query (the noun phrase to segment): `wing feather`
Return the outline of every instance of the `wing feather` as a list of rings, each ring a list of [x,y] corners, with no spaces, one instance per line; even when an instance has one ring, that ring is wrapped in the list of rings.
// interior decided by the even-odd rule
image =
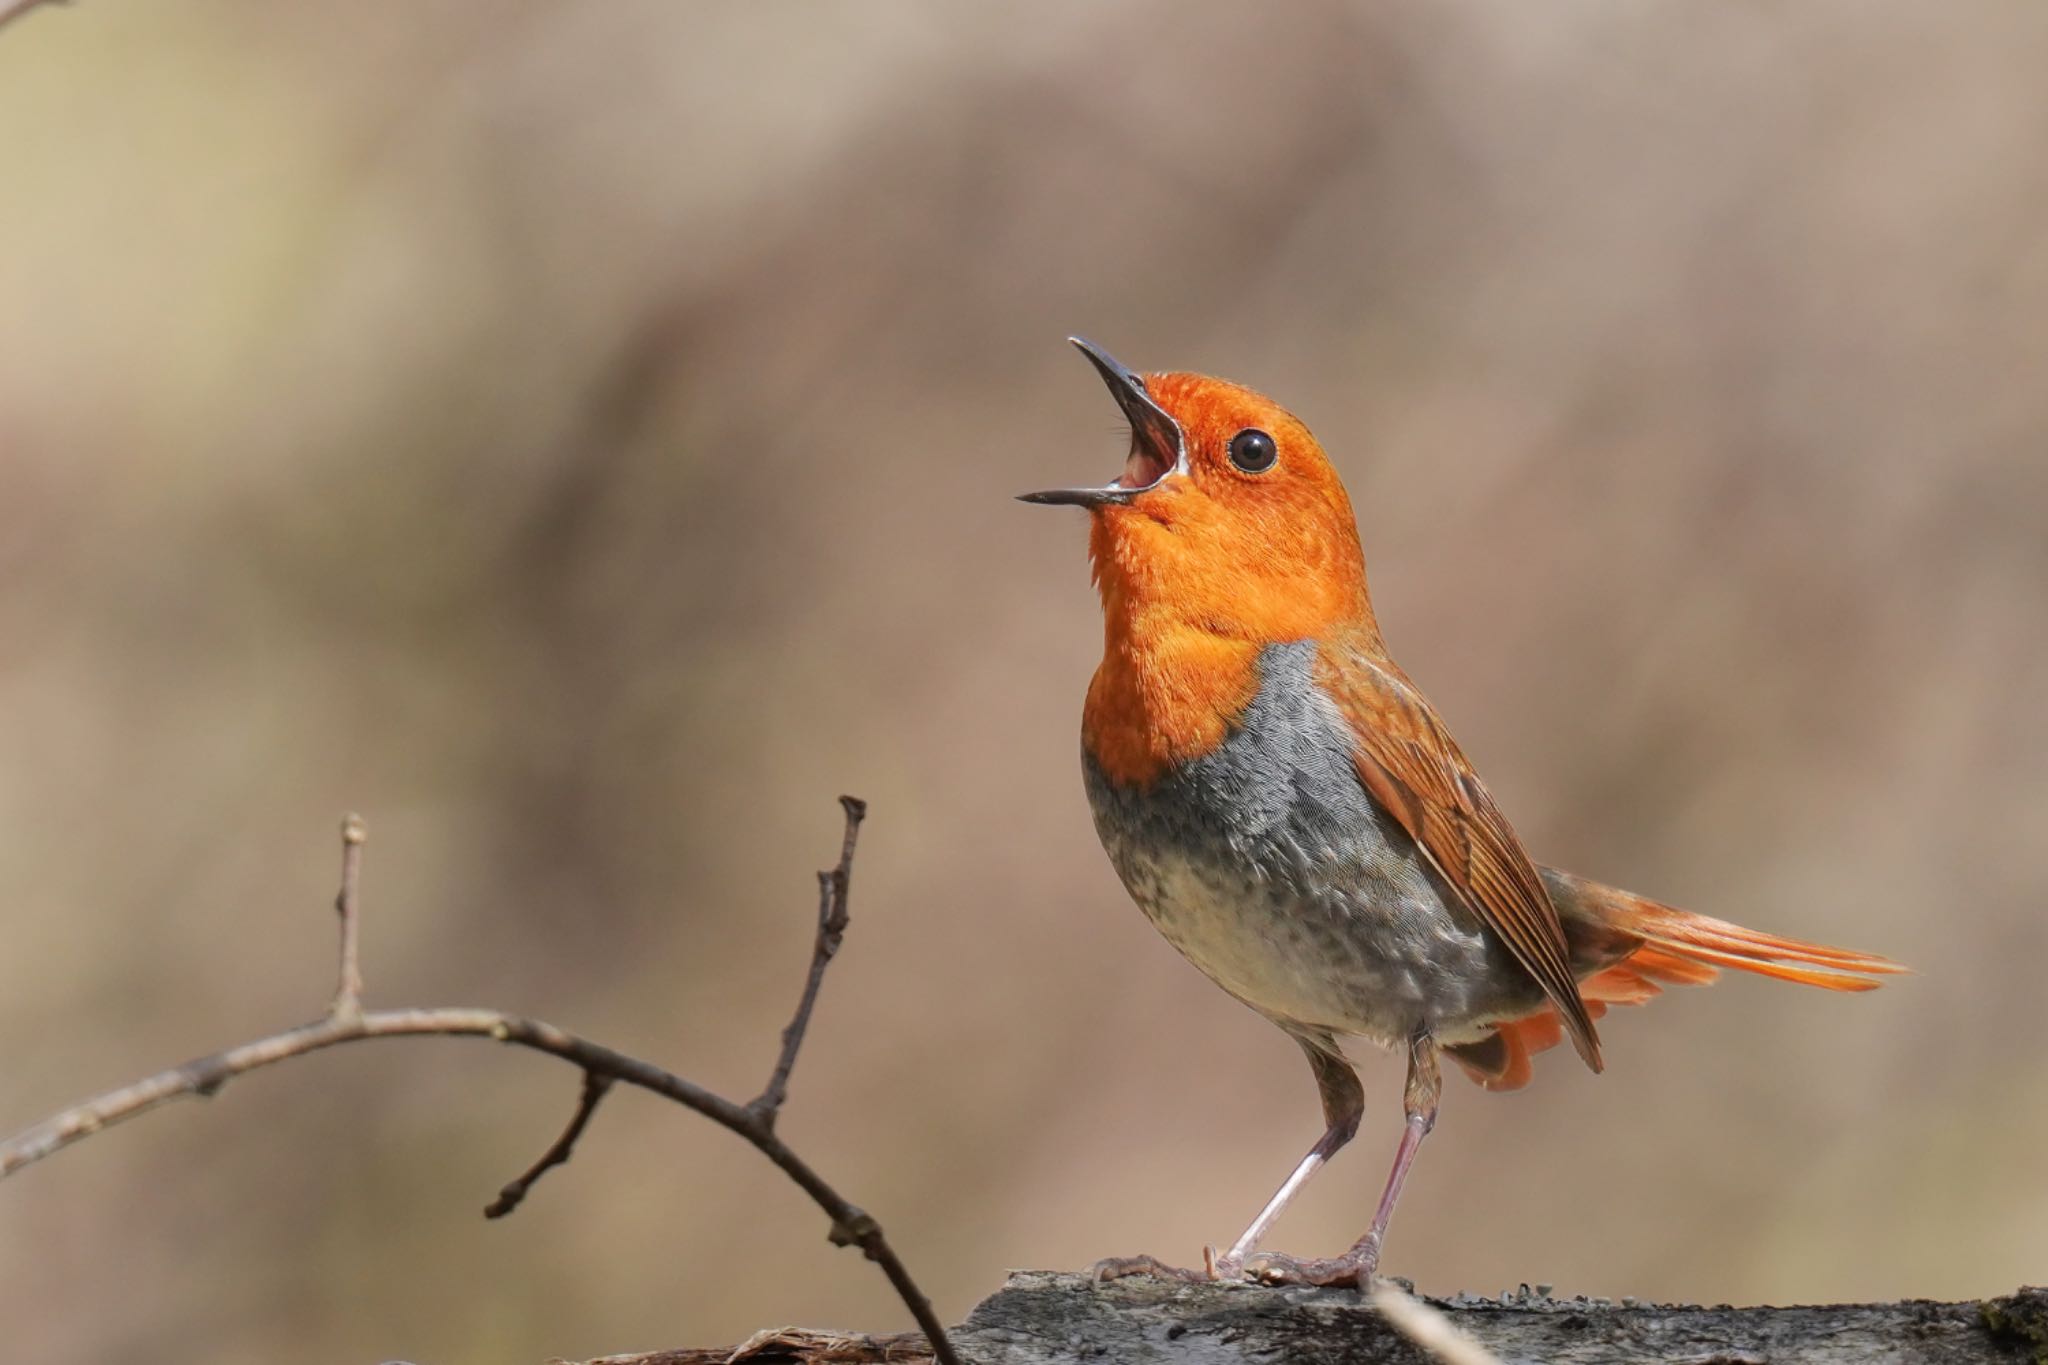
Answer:
[[[1343,713],[1355,737],[1354,765],[1363,786],[1400,824],[1465,903],[1502,940],[1551,1001],[1581,1058],[1596,1072],[1602,1069],[1599,1041],[1571,966],[1563,927],[1529,855],[1429,703],[1383,652],[1364,643],[1326,643],[1319,658],[1319,680]]]

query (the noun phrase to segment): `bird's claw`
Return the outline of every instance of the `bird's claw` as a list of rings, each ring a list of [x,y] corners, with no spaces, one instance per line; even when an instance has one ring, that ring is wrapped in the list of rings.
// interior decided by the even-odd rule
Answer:
[[[1133,1276],[1141,1276],[1176,1282],[1196,1284],[1227,1282],[1245,1279],[1243,1258],[1219,1252],[1214,1245],[1204,1247],[1204,1267],[1199,1270],[1169,1265],[1150,1255],[1106,1258],[1095,1263],[1087,1270],[1091,1282],[1098,1285],[1109,1280]]]
[[[1337,1258],[1297,1258],[1279,1253],[1262,1253],[1251,1258],[1243,1268],[1245,1277],[1259,1283],[1271,1285],[1302,1285],[1320,1287],[1369,1287],[1375,1276],[1377,1256],[1355,1250]]]
[[[1336,1259],[1298,1258],[1281,1253],[1259,1253],[1247,1259],[1220,1252],[1213,1246],[1205,1247],[1202,1269],[1176,1267],[1149,1255],[1105,1258],[1093,1264],[1086,1273],[1095,1285],[1119,1278],[1142,1277],[1189,1284],[1244,1282],[1276,1286],[1291,1285],[1322,1287],[1369,1287],[1375,1276],[1379,1248],[1364,1243]]]
[[[1208,1280],[1212,1282],[1238,1281],[1244,1279],[1244,1261],[1242,1257],[1226,1253],[1219,1253],[1215,1246],[1209,1245],[1204,1247],[1204,1262]]]
[[[1141,1255],[1104,1258],[1089,1267],[1087,1273],[1092,1284],[1099,1285],[1108,1281],[1128,1277],[1145,1277],[1187,1283],[1207,1283],[1212,1277],[1207,1271],[1172,1266],[1151,1255]]]

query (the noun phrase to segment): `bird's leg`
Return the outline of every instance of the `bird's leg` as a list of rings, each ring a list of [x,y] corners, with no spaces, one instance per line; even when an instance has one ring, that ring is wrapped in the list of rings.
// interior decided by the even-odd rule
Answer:
[[[1097,1282],[1133,1275],[1197,1282],[1241,1278],[1246,1258],[1253,1253],[1269,1229],[1311,1176],[1355,1135],[1364,1111],[1364,1094],[1354,1070],[1342,1056],[1332,1036],[1326,1035],[1296,1036],[1315,1074],[1326,1120],[1326,1130],[1228,1251],[1219,1254],[1214,1246],[1205,1248],[1205,1265],[1200,1271],[1170,1266],[1150,1256],[1108,1258],[1092,1266],[1089,1273]]]
[[[1404,1093],[1405,1128],[1383,1194],[1368,1232],[1348,1251],[1335,1259],[1302,1260],[1272,1253],[1257,1256],[1247,1267],[1253,1278],[1272,1283],[1366,1286],[1375,1274],[1388,1225],[1418,1149],[1435,1124],[1441,1083],[1434,1042],[1426,1035],[1417,1035],[1410,1043],[1408,1075]]]
[[[1232,1246],[1219,1257],[1211,1251],[1208,1264],[1213,1278],[1232,1279],[1241,1276],[1246,1258],[1253,1254],[1275,1221],[1318,1169],[1355,1136],[1364,1111],[1364,1093],[1355,1071],[1337,1049],[1334,1038],[1298,1038],[1316,1079],[1326,1120],[1326,1130]]]

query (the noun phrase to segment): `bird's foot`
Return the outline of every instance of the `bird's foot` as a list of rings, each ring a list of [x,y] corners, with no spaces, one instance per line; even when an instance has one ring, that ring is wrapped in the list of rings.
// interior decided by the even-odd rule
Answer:
[[[1363,1289],[1371,1285],[1377,1269],[1379,1250],[1377,1243],[1367,1240],[1360,1243],[1338,1258],[1297,1258],[1279,1253],[1261,1253],[1249,1259],[1242,1270],[1246,1278],[1269,1285],[1304,1285],[1322,1287],[1348,1286]]]
[[[1091,1281],[1096,1284],[1120,1278],[1140,1276],[1177,1282],[1198,1284],[1240,1279],[1243,1274],[1242,1261],[1219,1253],[1214,1246],[1205,1248],[1203,1269],[1195,1269],[1172,1266],[1150,1255],[1105,1258],[1094,1263],[1087,1272]]]
[[[1099,1284],[1112,1280],[1130,1277],[1145,1277],[1189,1283],[1203,1283],[1208,1277],[1201,1271],[1169,1265],[1155,1257],[1141,1254],[1136,1256],[1112,1257],[1099,1260],[1089,1267],[1087,1273],[1092,1283]]]

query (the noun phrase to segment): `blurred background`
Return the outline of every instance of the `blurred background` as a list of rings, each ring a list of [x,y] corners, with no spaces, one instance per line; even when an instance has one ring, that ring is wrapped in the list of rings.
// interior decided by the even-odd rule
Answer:
[[[318,1011],[331,988],[338,817],[368,816],[366,962],[372,1003],[484,1003],[548,1018],[743,1096],[759,1087],[799,984],[844,790],[871,801],[847,947],[828,981],[783,1131],[888,1228],[949,1319],[1022,1268],[1145,1250],[1184,1262],[1235,1233],[1321,1126],[1295,1046],[1184,965],[1125,899],[1094,839],[1077,771],[1077,714],[1100,639],[1079,514],[1018,506],[1018,490],[1110,477],[1124,453],[1114,405],[1063,337],[1085,332],[1137,367],[1211,370],[1268,390],[1312,424],[1351,485],[1385,629],[1540,858],[1755,926],[1896,955],[1921,973],[1867,998],[1734,979],[1611,1018],[1606,1077],[1550,1053],[1527,1092],[1489,1097],[1453,1076],[1386,1263],[1432,1292],[1552,1282],[1560,1292],[1749,1301],[1981,1295],[2048,1278],[2048,1068],[2040,1044],[2048,817],[2048,10],[2036,6],[1461,4],[864,6],[100,0],[30,13],[0,38],[0,1127]],[[0,1322],[23,1360],[514,1362],[736,1340],[774,1323],[894,1330],[907,1315],[800,1195],[739,1141],[645,1096],[621,1093],[515,1218],[486,1223],[479,1209],[554,1136],[578,1088],[568,1067],[467,1041],[350,1047],[101,1135],[0,1187]],[[1370,1058],[1366,1130],[1282,1225],[1277,1246],[1326,1254],[1363,1230],[1399,1125],[1399,1066]]]

